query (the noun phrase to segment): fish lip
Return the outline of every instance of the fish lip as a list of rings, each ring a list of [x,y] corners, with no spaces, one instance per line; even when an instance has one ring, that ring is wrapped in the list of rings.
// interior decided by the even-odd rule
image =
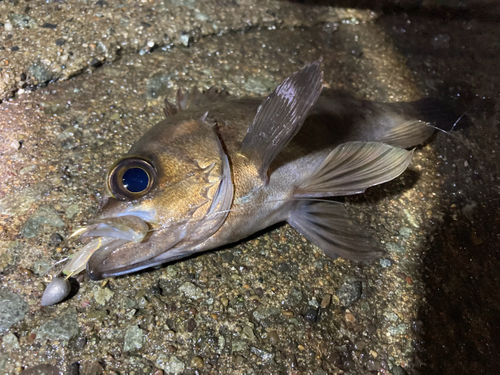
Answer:
[[[89,225],[76,231],[73,236],[78,235],[81,231],[80,239],[84,246],[79,249],[74,255],[71,261],[67,263],[62,272],[70,276],[77,273],[87,268],[87,273],[92,273],[88,266],[89,260],[93,255],[106,256],[129,242],[136,243],[143,242],[154,227],[154,220],[150,221],[144,220],[145,216],[143,211],[136,214],[129,212],[121,212],[117,215],[101,215],[101,217],[91,221]],[[148,218],[154,218],[154,214],[149,213]]]
[[[153,226],[153,224],[145,220],[139,215],[130,214],[126,215],[102,217],[91,221],[90,224],[80,236],[81,243],[85,243],[93,238],[102,237],[110,237],[125,240],[128,242],[141,242]]]

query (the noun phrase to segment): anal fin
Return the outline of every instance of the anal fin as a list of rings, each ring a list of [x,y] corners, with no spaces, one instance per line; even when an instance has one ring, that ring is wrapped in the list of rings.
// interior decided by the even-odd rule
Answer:
[[[335,258],[338,256],[352,260],[359,261],[367,261],[372,260],[382,255],[381,251],[372,237],[368,235],[366,229],[351,220],[343,205],[334,201],[321,201],[304,199],[297,202],[296,208],[289,213],[288,223],[311,242],[320,248],[330,257]]]

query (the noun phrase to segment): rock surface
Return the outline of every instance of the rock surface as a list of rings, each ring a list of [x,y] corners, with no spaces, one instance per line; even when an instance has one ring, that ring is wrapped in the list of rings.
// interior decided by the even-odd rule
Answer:
[[[2,345],[12,349],[8,354],[0,353],[0,373],[11,374],[48,363],[67,374],[78,361],[81,373],[176,373],[201,371],[259,373],[263,372],[339,373],[364,374],[368,371],[391,373],[499,373],[498,312],[498,242],[499,224],[498,93],[499,25],[473,12],[460,18],[456,7],[383,13],[375,9],[347,9],[276,1],[228,0],[195,1],[181,0],[139,2],[106,0],[89,2],[0,2],[0,94],[5,100],[0,106],[0,273],[1,291],[0,320]],[[97,283],[83,278],[76,296],[55,306],[40,307],[47,269],[82,246],[76,237],[52,247],[50,238],[55,231],[64,237],[90,221],[97,209],[107,168],[162,116],[163,98],[174,99],[177,89],[224,87],[234,96],[260,95],[306,63],[322,57],[326,85],[364,99],[387,101],[410,101],[429,94],[455,104],[472,122],[466,129],[459,120],[456,133],[436,135],[430,142],[416,149],[411,168],[395,181],[346,200],[348,211],[386,245],[388,263],[359,264],[341,259],[331,260],[286,224],[228,248],[199,255],[162,268]],[[345,298],[338,291],[353,279],[363,285]],[[145,341],[139,347],[139,329]]]

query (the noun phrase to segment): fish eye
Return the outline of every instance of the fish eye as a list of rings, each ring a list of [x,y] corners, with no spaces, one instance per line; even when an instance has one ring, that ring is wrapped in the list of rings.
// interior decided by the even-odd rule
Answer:
[[[120,200],[135,199],[147,194],[151,189],[154,183],[156,175],[156,171],[151,162],[142,158],[133,156],[119,160],[111,169],[108,176],[108,187],[113,196]]]

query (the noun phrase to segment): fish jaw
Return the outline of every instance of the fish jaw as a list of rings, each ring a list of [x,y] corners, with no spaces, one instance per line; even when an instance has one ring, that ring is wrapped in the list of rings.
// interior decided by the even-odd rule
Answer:
[[[81,240],[86,244],[71,260],[64,268],[61,272],[69,276],[80,272],[85,269],[87,263],[92,254],[96,252],[104,253],[108,254],[115,249],[129,242],[140,243],[145,237],[151,227],[140,216],[124,215],[113,218],[105,218],[96,220],[84,230],[81,236]]]

